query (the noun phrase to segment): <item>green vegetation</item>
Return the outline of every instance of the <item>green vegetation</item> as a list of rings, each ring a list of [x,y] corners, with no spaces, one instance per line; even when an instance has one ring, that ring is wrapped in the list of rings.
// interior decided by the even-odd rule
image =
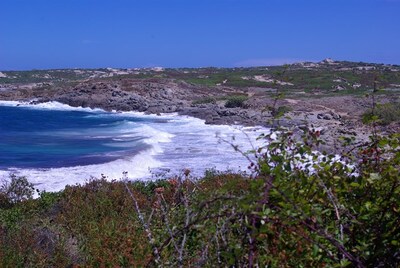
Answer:
[[[109,81],[117,81],[121,79],[152,79],[156,81],[167,79],[182,81],[199,86],[212,87],[232,87],[241,88],[252,87],[274,89],[293,94],[306,92],[315,95],[360,95],[371,91],[374,77],[379,75],[380,87],[388,89],[397,88],[400,83],[400,66],[337,61],[333,64],[319,63],[305,63],[280,66],[237,68],[186,68],[155,70],[151,68],[133,69],[76,69],[54,70],[10,71],[2,71],[6,76],[0,78],[0,85],[43,83],[42,87],[49,88],[56,88],[82,81],[89,79],[93,79]],[[257,76],[269,79],[256,79]]]
[[[364,123],[376,122],[383,125],[387,125],[393,122],[399,122],[400,120],[400,103],[394,102],[389,102],[391,103],[380,104],[376,105],[375,109],[374,111],[370,110],[363,114],[363,118],[362,119]]]
[[[59,193],[41,193],[38,199],[31,199],[30,185],[23,183],[28,192],[15,187],[16,191],[23,194],[21,198],[14,198],[9,187],[2,187],[2,199],[10,201],[0,207],[0,267],[41,267],[77,265],[87,267],[140,267],[144,266],[195,267],[233,266],[238,267],[398,267],[400,243],[400,135],[385,137],[373,136],[370,144],[351,151],[355,154],[345,154],[340,162],[334,160],[334,155],[316,153],[315,147],[322,143],[318,131],[310,129],[303,138],[303,142],[298,142],[290,130],[282,130],[276,139],[269,135],[261,137],[268,141],[267,145],[255,151],[257,161],[249,161],[249,169],[255,174],[251,178],[242,174],[222,173],[213,170],[206,172],[203,179],[194,180],[187,169],[182,176],[150,182],[107,181],[103,178],[91,181],[83,185],[69,186]]]
[[[236,108],[238,107],[245,108],[245,101],[249,99],[247,95],[243,95],[235,94],[236,95],[220,96],[209,96],[198,99],[193,101],[192,104],[196,105],[213,103],[214,104],[218,101],[225,101],[225,107],[228,108]]]
[[[0,199],[4,202],[8,201],[9,204],[14,204],[26,200],[33,198],[34,189],[33,184],[29,183],[26,177],[18,177],[13,174],[10,176],[10,182],[3,182],[3,185],[0,186]],[[7,206],[7,202],[2,205],[0,202],[0,208],[4,205]]]
[[[271,115],[276,118],[279,118],[283,116],[287,113],[291,111],[292,111],[291,107],[285,106],[280,106],[275,109],[272,109],[271,111]]]
[[[243,95],[234,95],[232,96],[228,96],[226,101],[225,106],[227,108],[231,108],[242,107],[242,109],[245,105],[245,101],[247,100],[247,96]]]
[[[193,101],[192,103],[196,105],[201,104],[216,103],[216,98],[214,97],[209,96],[199,99]]]
[[[390,67],[385,65],[347,62],[336,62],[336,65],[319,64],[313,67],[309,67],[297,64],[277,66],[246,68],[236,68],[232,69],[224,68],[213,68],[191,69],[193,71],[184,75],[172,74],[167,74],[171,77],[181,79],[190,83],[207,86],[215,86],[219,84],[226,86],[240,87],[248,87],[275,88],[291,92],[304,91],[309,93],[350,95],[364,93],[371,89],[374,75],[379,75],[382,88],[391,87],[392,84],[399,84],[400,80],[400,72],[396,71],[397,66]],[[255,80],[255,76],[265,76],[275,80],[293,84],[294,85],[283,84],[271,82],[263,82]]]

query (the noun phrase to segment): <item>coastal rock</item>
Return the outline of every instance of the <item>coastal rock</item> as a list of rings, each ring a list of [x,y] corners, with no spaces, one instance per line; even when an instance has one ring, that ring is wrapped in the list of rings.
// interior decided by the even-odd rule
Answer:
[[[341,118],[342,117],[338,114],[333,112],[328,112],[330,113],[321,113],[317,114],[317,118],[319,119],[328,120],[340,120]]]
[[[226,109],[222,109],[217,111],[218,115],[223,116],[230,116],[237,115],[237,112],[235,111],[230,110]]]
[[[146,111],[149,105],[145,98],[136,93],[122,91],[115,85],[108,85],[103,83],[93,85],[89,84],[84,84],[62,94],[56,97],[55,100],[76,107],[78,106],[96,108],[102,108],[106,110],[112,110],[131,111],[129,110]]]
[[[333,117],[329,114],[321,114],[321,113],[317,115],[317,118],[320,119],[327,120],[331,120],[332,118]]]

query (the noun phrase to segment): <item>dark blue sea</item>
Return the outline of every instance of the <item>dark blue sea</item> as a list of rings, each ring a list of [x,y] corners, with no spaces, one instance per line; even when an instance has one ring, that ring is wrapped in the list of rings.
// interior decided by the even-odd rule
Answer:
[[[264,129],[205,125],[202,120],[176,115],[146,115],[133,112],[129,113],[106,112],[99,109],[75,108],[55,102],[33,105],[2,101],[0,105],[0,179],[7,179],[10,173],[26,176],[41,189],[50,190],[59,190],[69,184],[83,183],[93,177],[97,178],[103,175],[111,179],[120,179],[123,172],[128,172],[128,177],[134,179],[150,179],[164,173],[171,175],[181,173],[183,169],[189,168],[194,176],[201,176],[206,169],[214,168],[220,170],[232,169],[237,170],[247,167],[247,160],[233,149],[226,141],[231,141],[235,144],[241,146],[244,151],[251,148],[251,144]]]
[[[146,134],[137,132],[136,128],[142,124],[166,123],[166,120],[154,118],[142,118],[118,116],[109,116],[105,113],[96,113],[81,111],[44,110],[27,107],[15,107],[0,106],[0,168],[54,168],[107,163],[130,155],[134,155],[144,150],[149,149],[150,145],[145,143]]]

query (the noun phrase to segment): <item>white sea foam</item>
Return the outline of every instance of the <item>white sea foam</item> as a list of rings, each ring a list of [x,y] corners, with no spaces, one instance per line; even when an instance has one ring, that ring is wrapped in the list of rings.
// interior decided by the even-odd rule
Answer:
[[[11,106],[26,107],[34,109],[54,110],[63,111],[75,111],[96,112],[104,112],[104,110],[97,108],[93,109],[88,107],[87,108],[79,107],[74,107],[54,101],[49,102],[37,103],[18,101],[0,101],[0,105],[5,106]]]
[[[151,150],[144,151],[133,157],[129,158],[116,160],[109,163],[94,165],[80,166],[61,168],[39,169],[17,169],[6,171],[0,171],[0,177],[7,179],[10,174],[15,174],[18,176],[26,176],[35,186],[38,190],[55,191],[60,191],[67,185],[82,184],[92,178],[100,178],[102,175],[107,176],[107,179],[112,180],[117,180],[123,177],[123,172],[128,172],[128,178],[133,179],[139,179],[149,177],[149,169],[161,167],[162,163],[159,161],[155,160],[153,156],[156,153]]]
[[[21,104],[22,104],[22,102],[16,101],[8,101],[0,100],[0,105],[3,106],[17,106]]]
[[[148,179],[151,175],[150,170],[156,170],[163,167],[170,168],[173,174],[179,172],[186,167],[192,170],[192,174],[200,176],[206,169],[213,168],[220,170],[232,169],[237,170],[245,170],[249,162],[242,155],[234,150],[232,144],[244,152],[260,145],[263,141],[256,141],[257,136],[269,130],[259,127],[250,127],[219,125],[206,125],[204,120],[175,114],[147,115],[143,113],[135,112],[107,113],[99,109],[73,107],[55,102],[32,105],[27,103],[0,101],[0,105],[32,107],[36,109],[46,109],[72,111],[71,110],[94,112],[88,117],[130,117],[146,119],[151,119],[135,122],[122,119],[117,123],[104,125],[105,128],[81,131],[67,131],[54,134],[59,135],[87,135],[93,138],[111,138],[125,143],[142,137],[143,142],[150,145],[150,149],[141,152],[137,155],[103,164],[61,168],[39,169],[22,169],[7,171],[0,171],[0,177],[6,176],[11,172],[26,177],[35,184],[38,189],[49,191],[57,191],[62,189],[67,185],[72,185],[85,182],[93,176],[98,178],[103,174],[111,180],[121,178],[123,172],[127,171],[130,179]]]

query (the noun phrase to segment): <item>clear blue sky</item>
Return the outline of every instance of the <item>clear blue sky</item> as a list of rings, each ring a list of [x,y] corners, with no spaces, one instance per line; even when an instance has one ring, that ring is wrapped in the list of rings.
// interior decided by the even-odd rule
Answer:
[[[161,66],[167,67],[246,66],[277,64],[306,60],[318,61],[328,57],[339,60],[344,60],[400,64],[400,0],[108,0],[0,0],[0,70],[14,70],[59,68],[138,67]]]

